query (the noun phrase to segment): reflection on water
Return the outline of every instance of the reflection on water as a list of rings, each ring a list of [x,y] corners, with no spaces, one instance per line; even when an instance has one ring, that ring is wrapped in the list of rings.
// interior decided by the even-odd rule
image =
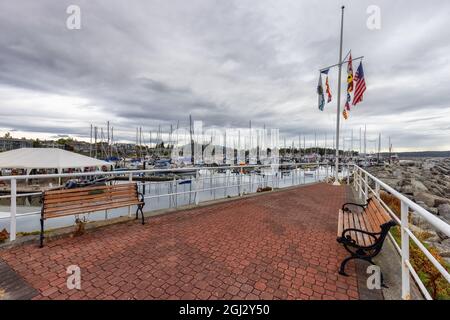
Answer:
[[[319,170],[304,171],[299,169],[272,173],[271,169],[262,169],[261,172],[241,175],[228,171],[224,173],[213,173],[206,170],[202,170],[196,181],[195,177],[185,177],[183,180],[139,183],[139,190],[146,195],[144,212],[148,212],[163,209],[174,208],[195,203],[198,196],[198,202],[207,201],[257,192],[258,188],[270,187],[275,188],[283,188],[320,181],[333,174],[330,167],[320,167]],[[36,206],[36,201],[31,201],[31,205],[24,205],[22,200],[17,207],[17,232],[32,232],[40,230],[40,206]],[[119,217],[128,215],[129,209],[125,207],[111,210],[85,214],[88,221],[95,221]],[[46,230],[59,227],[74,225],[76,216],[68,216],[46,220],[45,225]],[[6,228],[9,232],[9,205],[0,205],[0,230]],[[135,212],[136,208],[131,207],[131,215]],[[346,176],[348,172],[344,171],[339,175]],[[203,190],[196,193],[194,189]]]

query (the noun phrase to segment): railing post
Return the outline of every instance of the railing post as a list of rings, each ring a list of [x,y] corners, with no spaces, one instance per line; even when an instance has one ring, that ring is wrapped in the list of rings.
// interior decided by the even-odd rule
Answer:
[[[195,205],[198,205],[199,203],[199,197],[200,195],[198,191],[198,175],[199,171],[197,169],[196,171],[195,182],[194,182],[195,198]]]
[[[11,179],[10,203],[10,241],[14,241],[16,238],[16,221],[17,201],[16,203],[17,197],[17,183],[16,179]]]
[[[365,185],[364,188],[365,198],[365,202],[367,202],[368,198],[368,175],[369,174],[365,173],[364,181]]]
[[[226,170],[226,179],[225,177],[226,182],[225,195],[226,198],[228,195],[229,183],[230,171],[228,170]]]
[[[350,167],[348,163],[347,165],[347,185],[351,184],[350,183]]]
[[[133,177],[132,173],[129,173],[129,179],[128,179],[130,183],[133,181]],[[128,209],[128,216],[131,217],[131,206],[129,206]]]
[[[379,199],[380,195],[380,186],[378,182],[376,180],[375,183],[375,191],[376,197],[378,197]]]
[[[242,194],[242,168],[238,174],[238,193],[240,197]]]
[[[408,228],[409,208],[407,204],[403,201],[401,201],[401,249],[402,271],[402,299],[406,300],[410,300],[410,273],[407,265],[407,261],[409,261],[409,236],[407,232],[406,233],[406,228]]]
[[[362,198],[362,190],[363,186],[361,185],[363,184],[362,179],[362,171],[360,170],[358,170],[358,193],[360,201]]]

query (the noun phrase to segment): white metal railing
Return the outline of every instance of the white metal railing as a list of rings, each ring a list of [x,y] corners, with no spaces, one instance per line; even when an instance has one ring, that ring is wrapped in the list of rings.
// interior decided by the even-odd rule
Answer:
[[[402,287],[402,299],[408,300],[411,298],[410,289],[410,276],[412,276],[425,298],[431,300],[432,298],[428,291],[410,262],[410,241],[411,239],[450,284],[450,273],[437,260],[413,233],[409,226],[409,215],[412,211],[417,214],[436,229],[450,237],[450,225],[438,218],[434,215],[415,203],[399,192],[360,167],[355,165],[353,172],[353,184],[360,198],[366,201],[371,195],[377,198],[383,206],[396,221],[399,225],[401,230],[401,243],[400,248],[390,233],[389,236],[391,240],[401,257]],[[399,219],[390,208],[383,201],[380,196],[380,189],[382,188],[400,201],[401,205],[401,215]],[[372,188],[369,179],[371,180],[375,188]]]
[[[39,215],[41,211],[17,214],[17,199],[21,197],[41,195],[40,192],[17,193],[17,182],[29,179],[37,180],[48,179],[94,177],[128,177],[127,181],[133,181],[136,176],[145,174],[168,173],[181,173],[192,172],[190,182],[193,190],[185,191],[180,191],[172,189],[168,193],[158,194],[151,194],[151,184],[173,183],[177,185],[175,181],[151,182],[137,182],[140,188],[150,187],[150,192],[145,194],[145,199],[158,199],[164,197],[172,198],[187,194],[193,195],[195,205],[201,203],[200,194],[207,191],[214,192],[223,188],[225,198],[230,188],[238,188],[237,196],[241,196],[246,192],[254,192],[253,187],[248,190],[242,188],[257,185],[270,186],[274,188],[284,187],[279,183],[282,179],[282,172],[288,172],[291,178],[291,183],[286,186],[288,187],[307,183],[305,173],[310,165],[314,167],[312,182],[321,180],[334,176],[332,164],[316,163],[290,163],[277,165],[257,165],[210,167],[201,167],[166,169],[131,170],[121,171],[73,173],[60,174],[8,176],[0,177],[0,181],[10,182],[10,194],[1,196],[0,199],[10,199],[9,217],[0,219],[10,219],[10,241],[16,240],[17,216]],[[449,283],[450,281],[450,274],[434,257],[414,234],[409,227],[409,212],[415,212],[436,229],[450,237],[450,225],[441,220],[365,170],[356,165],[341,164],[341,168],[346,168],[346,183],[350,183],[350,176],[353,175],[353,185],[360,198],[366,200],[371,196],[375,196],[401,227],[401,246],[398,246],[392,235],[388,235],[401,257],[402,267],[402,299],[410,299],[410,275],[414,279],[426,299],[432,299],[409,260],[409,243],[411,239]],[[401,216],[399,219],[383,201],[380,196],[381,188],[400,200],[401,206]],[[263,173],[265,178],[261,181],[253,181],[251,176],[246,180],[242,171],[249,168],[262,169],[272,169]],[[203,182],[212,178],[212,174],[219,170],[225,170],[226,176],[218,176],[213,179],[226,179],[225,185],[215,186],[211,183],[209,187],[199,187]],[[234,182],[230,184],[229,177],[234,176],[229,172],[236,171]],[[179,206],[177,201],[169,201],[169,205]],[[279,167],[285,167],[290,166],[289,170],[279,170]],[[210,176],[199,174],[205,170]],[[325,173],[320,177],[320,167]],[[127,212],[131,216],[131,207]]]
[[[169,197],[169,207],[178,207],[178,195],[193,195],[195,205],[201,203],[200,194],[207,191],[214,192],[214,199],[216,199],[215,192],[220,189],[224,190],[224,197],[227,197],[230,189],[237,188],[237,196],[241,196],[245,193],[252,193],[255,185],[267,186],[278,188],[300,185],[310,182],[316,182],[334,176],[332,164],[314,163],[291,163],[272,165],[256,165],[209,167],[197,167],[166,169],[128,170],[122,171],[90,172],[34,175],[0,176],[0,181],[9,182],[10,186],[10,194],[1,196],[0,199],[10,199],[9,217],[0,217],[0,220],[9,219],[10,241],[16,240],[17,218],[26,216],[39,215],[41,210],[17,214],[17,199],[22,197],[39,196],[42,192],[34,192],[18,193],[17,186],[18,181],[53,179],[58,180],[66,178],[75,178],[102,177],[109,178],[120,177],[124,180],[135,181],[137,176],[166,173],[191,173],[190,183],[193,189],[186,191],[177,191],[178,180],[173,180],[157,182],[151,181],[142,182],[136,181],[140,189],[144,191],[144,199],[156,199]],[[243,172],[247,169],[266,169],[263,173],[264,179],[255,182],[251,176],[247,179]],[[172,185],[172,189],[168,187],[168,192],[160,194],[151,194],[151,187],[154,183],[159,187],[163,184]],[[224,185],[217,186],[217,183],[210,183],[209,187],[203,186],[203,182],[212,179],[227,179],[233,175],[235,179],[230,184],[229,178]],[[288,185],[281,185],[283,175],[286,171],[292,179]],[[315,168],[312,172],[314,177],[306,179],[305,172],[309,171],[311,166]],[[214,172],[220,171],[226,171],[226,176],[219,176],[213,177]],[[341,167],[350,173],[350,165],[342,164]],[[128,215],[131,216],[131,207],[128,207]],[[147,186],[150,186],[150,190],[147,194]],[[206,176],[200,173],[207,171]],[[323,175],[319,174],[322,167]],[[347,178],[347,184],[350,176],[348,173]]]

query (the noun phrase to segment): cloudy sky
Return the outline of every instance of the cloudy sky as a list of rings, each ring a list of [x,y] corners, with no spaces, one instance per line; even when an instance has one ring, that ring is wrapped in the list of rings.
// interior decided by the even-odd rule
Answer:
[[[375,139],[381,132],[383,149],[387,149],[387,137],[391,135],[395,150],[450,150],[450,22],[448,18],[450,2],[446,0],[420,1],[384,1],[216,0],[138,0],[130,1],[0,0],[0,134],[10,131],[15,137],[53,137],[67,134],[80,139],[89,139],[90,124],[104,127],[108,119],[114,127],[117,140],[134,140],[136,126],[142,126],[146,134],[160,125],[165,130],[179,121],[181,126],[187,126],[189,114],[209,127],[246,127],[251,119],[253,126],[279,128],[282,136],[292,140],[302,133],[311,142],[315,132],[321,142],[327,134],[330,141],[335,129],[336,111],[337,69],[330,70],[330,82],[334,97],[333,103],[326,105],[324,112],[318,111],[316,89],[319,68],[338,62],[340,6],[346,4],[344,54],[351,49],[354,57],[363,55],[367,86],[364,102],[352,110],[349,120],[343,122],[341,129],[348,138],[353,128],[355,139],[359,138],[359,129],[367,125],[369,148],[375,148]],[[66,28],[67,6],[75,4],[81,8],[81,30],[70,30]],[[371,30],[365,25],[369,16],[366,11],[369,5],[377,5],[381,10],[381,30]]]

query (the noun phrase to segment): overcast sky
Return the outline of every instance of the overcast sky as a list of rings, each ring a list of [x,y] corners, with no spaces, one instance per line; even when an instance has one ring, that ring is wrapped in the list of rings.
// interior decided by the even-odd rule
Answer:
[[[142,126],[146,135],[160,125],[166,132],[171,124],[187,126],[189,113],[207,126],[228,127],[247,127],[250,119],[254,126],[279,128],[281,136],[290,139],[304,133],[311,142],[316,131],[321,142],[327,132],[329,145],[335,128],[336,112],[337,69],[330,70],[330,82],[334,97],[333,102],[326,105],[324,113],[318,110],[316,90],[319,68],[338,62],[340,6],[346,4],[344,54],[351,49],[354,57],[363,55],[367,87],[363,103],[352,109],[349,120],[343,122],[341,129],[348,138],[353,127],[355,139],[359,138],[359,129],[366,124],[369,140],[373,141],[381,132],[383,149],[387,149],[387,137],[391,135],[395,150],[450,150],[450,23],[448,19],[450,0],[420,1],[383,1],[217,0],[68,1],[62,0],[0,0],[0,134],[10,131],[15,137],[52,137],[64,135],[88,139],[90,123],[104,127],[108,119],[114,127],[117,140],[134,140],[136,126]],[[71,3],[81,7],[81,30],[69,30],[66,26],[66,9]],[[381,30],[369,30],[365,24],[369,16],[366,12],[368,5],[378,5],[381,10]],[[375,148],[375,142],[369,142],[369,148]]]

